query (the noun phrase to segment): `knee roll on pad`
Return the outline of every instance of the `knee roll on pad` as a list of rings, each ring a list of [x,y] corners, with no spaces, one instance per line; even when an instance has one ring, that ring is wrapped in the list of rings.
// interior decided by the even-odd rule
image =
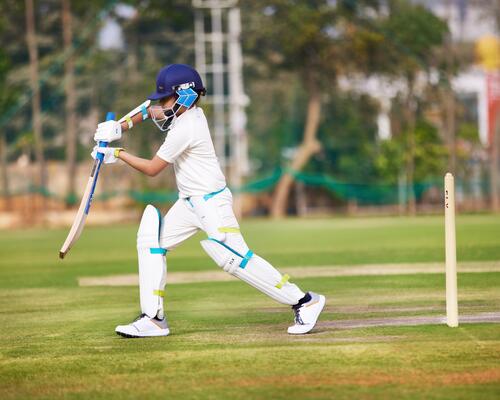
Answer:
[[[158,210],[152,205],[148,205],[144,211],[137,235],[137,246],[139,269],[139,276],[140,298],[141,310],[151,318],[163,313],[163,301],[164,289],[166,281],[166,262],[165,258],[166,250],[159,247],[159,237],[161,225],[161,216]]]
[[[271,264],[259,256],[248,250],[245,254],[241,254],[224,243],[211,238],[200,242],[203,248],[210,257],[222,268],[227,272],[249,284],[272,298],[282,304],[293,305],[297,304],[301,298],[305,295],[296,285],[288,282],[288,275],[282,276]]]

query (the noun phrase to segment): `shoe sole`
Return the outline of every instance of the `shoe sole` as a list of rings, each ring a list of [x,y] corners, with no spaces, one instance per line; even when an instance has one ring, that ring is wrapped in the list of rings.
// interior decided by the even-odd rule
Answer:
[[[309,333],[315,326],[324,307],[326,303],[326,298],[324,295],[320,295],[320,299],[319,301],[321,305],[321,306],[316,318],[312,324],[310,324],[311,326],[309,329],[303,332],[291,332],[287,331],[288,334],[293,335],[301,335]]]
[[[140,338],[157,337],[168,336],[170,332],[167,329],[167,332],[160,332],[157,334],[143,334],[145,335],[137,334],[131,334],[119,331],[115,331],[115,333],[123,337],[128,338]]]

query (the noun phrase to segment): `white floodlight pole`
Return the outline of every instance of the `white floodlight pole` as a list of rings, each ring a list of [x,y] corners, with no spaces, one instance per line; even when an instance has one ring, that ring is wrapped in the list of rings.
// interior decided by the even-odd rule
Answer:
[[[224,80],[224,63],[223,56],[224,52],[222,26],[222,9],[218,7],[212,7],[211,12],[212,30],[211,34],[212,46],[212,63],[213,85],[214,124],[215,147],[217,155],[221,158],[222,167],[227,168],[225,153],[225,147],[226,143],[225,138],[225,103]]]
[[[242,66],[242,55],[240,42],[241,26],[240,8],[231,8],[228,13],[229,32],[228,41],[228,64],[229,100],[229,111],[231,158],[231,183],[233,187],[240,188],[242,184],[242,176],[248,174],[247,138],[245,129],[246,121],[246,115],[244,109],[248,101],[243,89]],[[236,215],[241,216],[242,210],[241,197],[236,194],[234,206]]]
[[[248,98],[244,93],[242,71],[242,54],[240,42],[241,26],[240,10],[236,8],[237,0],[193,0],[193,6],[195,10],[195,48],[196,66],[209,90],[207,101],[212,104],[213,108],[212,124],[214,136],[214,145],[222,167],[228,172],[231,186],[235,188],[241,187],[242,177],[249,172],[247,137],[245,129],[246,123],[245,107],[248,103]],[[230,160],[226,159],[226,140],[228,124],[230,129],[228,141],[230,147],[229,152]],[[210,26],[207,33],[205,17],[210,16]],[[225,34],[223,21],[227,21],[229,32]],[[239,203],[235,201],[236,214],[240,213]]]
[[[204,20],[204,15],[203,10],[199,9],[195,9],[195,58],[196,68],[200,74],[205,85],[207,85],[206,76],[206,42]]]

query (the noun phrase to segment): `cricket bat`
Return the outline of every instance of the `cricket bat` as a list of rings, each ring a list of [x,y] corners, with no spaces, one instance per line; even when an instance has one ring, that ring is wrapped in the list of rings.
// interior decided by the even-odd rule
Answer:
[[[90,176],[85,189],[79,208],[67,237],[59,252],[59,256],[62,260],[80,236],[85,224],[86,218],[89,212],[93,197],[100,169],[103,162],[103,153],[97,153],[91,172]],[[115,120],[115,114],[111,112],[107,112],[106,120]],[[108,143],[106,142],[99,142],[99,147],[107,147]]]

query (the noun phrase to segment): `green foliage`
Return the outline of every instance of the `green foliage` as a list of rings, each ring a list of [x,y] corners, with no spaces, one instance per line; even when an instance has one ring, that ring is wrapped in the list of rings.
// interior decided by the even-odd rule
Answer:
[[[286,161],[282,150],[295,148],[300,142],[304,125],[306,102],[303,85],[295,75],[288,72],[282,72],[276,81],[260,81],[257,77],[251,80],[248,85],[248,94],[253,100],[248,108],[249,145],[250,158],[254,161],[253,170],[254,174],[268,173]]]
[[[457,138],[465,141],[473,145],[475,144],[479,144],[479,134],[477,125],[473,123],[469,123],[465,122],[465,123],[460,124],[457,130]]]
[[[442,172],[445,169],[448,153],[435,127],[423,120],[417,122],[415,130],[415,140],[416,144],[415,157],[415,179],[417,182],[443,175]]]
[[[392,2],[389,18],[381,21],[379,27],[380,31],[385,39],[380,50],[385,56],[385,62],[374,65],[374,69],[380,69],[394,75],[401,75],[413,78],[416,72],[420,70],[428,70],[432,61],[434,49],[443,43],[445,35],[448,31],[446,23],[421,5],[415,5],[405,0],[397,0]]]
[[[384,182],[392,184],[396,184],[401,173],[404,169],[405,161],[405,155],[404,146],[401,142],[401,140],[395,139],[391,139],[387,140],[381,141],[379,148],[379,152],[375,160],[375,166],[379,175]]]
[[[377,10],[379,1],[372,0],[358,1],[339,1],[334,4],[320,0],[301,2],[286,0],[261,1],[247,2],[243,6],[246,33],[245,40],[245,49],[268,65],[271,70],[282,69],[298,73],[304,81],[306,89],[313,83],[319,86],[322,91],[328,92],[329,87],[335,84],[340,71],[346,72],[346,65],[359,69],[361,63],[356,52],[364,50],[360,37],[353,41],[354,33],[370,18],[363,15],[368,15],[370,10]]]
[[[441,176],[445,166],[448,153],[440,137],[436,128],[424,120],[418,120],[414,131],[415,137],[415,181],[420,182],[435,178]],[[384,182],[391,183],[397,183],[401,171],[403,171],[408,155],[408,151],[406,139],[407,132],[403,132],[403,134],[381,142],[378,154],[375,163],[377,172]]]
[[[312,160],[309,170],[317,172],[324,172],[349,182],[370,182],[376,177],[373,164],[377,143],[377,128],[375,120],[378,108],[376,103],[370,97],[351,94],[333,93],[324,104],[324,116],[319,133],[319,138],[323,144],[323,151]]]

